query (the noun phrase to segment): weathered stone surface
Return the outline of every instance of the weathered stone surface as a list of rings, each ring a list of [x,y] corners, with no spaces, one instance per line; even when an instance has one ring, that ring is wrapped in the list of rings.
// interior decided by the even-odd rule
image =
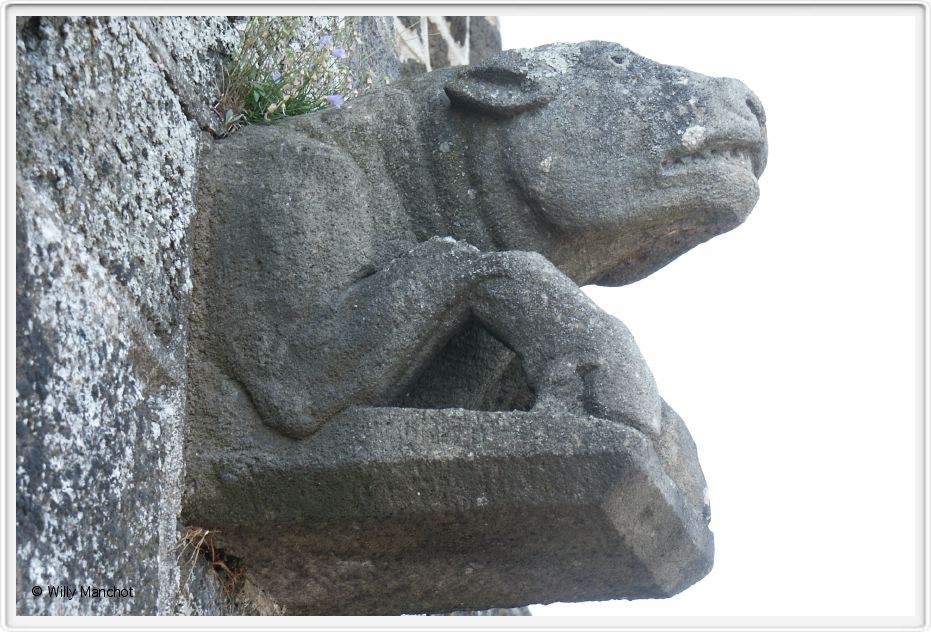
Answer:
[[[469,20],[469,61],[473,66],[485,61],[502,50],[501,35],[497,18],[492,16],[471,16]]]
[[[186,521],[222,530],[225,545],[250,567],[253,580],[274,595],[285,580],[311,586],[279,597],[289,612],[416,612],[517,606],[539,601],[669,596],[701,578],[710,569],[712,550],[703,480],[691,440],[680,420],[664,403],[629,330],[596,307],[578,288],[584,284],[620,285],[642,278],[698,244],[740,224],[755,204],[766,155],[765,123],[758,99],[737,80],[712,78],[652,62],[614,43],[590,42],[503,53],[476,67],[437,71],[354,101],[351,108],[298,117],[273,127],[252,128],[206,149],[201,170],[195,270]]]
[[[448,26],[448,31],[454,42],[460,46],[464,46],[469,38],[470,24],[470,18],[467,16],[445,16],[443,18]]]
[[[713,544],[703,511],[704,486],[693,445],[678,417],[666,407],[664,439],[657,444],[630,427],[594,418],[514,412],[496,413],[458,410],[354,409],[321,429],[309,445],[273,435],[257,420],[243,416],[235,385],[226,382],[228,404],[216,398],[209,414],[216,428],[199,428],[197,453],[190,474],[197,484],[197,503],[187,505],[186,520],[220,531],[216,544],[246,563],[249,577],[290,614],[386,614],[520,606],[526,603],[672,595],[697,580],[711,568]],[[222,445],[207,445],[200,439],[225,434]]]
[[[17,20],[17,612],[21,614],[105,614],[173,612],[181,596],[174,554],[180,498],[182,428],[185,408],[186,303],[190,290],[187,235],[193,204],[197,133],[129,18],[26,18]],[[31,587],[63,584],[134,586],[134,599],[75,599],[32,597]]]
[[[22,17],[16,21],[16,362],[16,613],[21,614],[216,614],[228,610],[211,574],[199,562],[194,570],[179,568],[178,552],[184,422],[186,418],[190,225],[195,212],[193,193],[202,130],[209,130],[221,60],[239,42],[238,18]],[[33,585],[133,586],[132,599],[36,598],[30,593]],[[383,52],[377,61],[391,65],[391,19],[374,17],[364,33],[367,45]]]
[[[385,405],[409,396],[423,371],[449,339],[473,321],[521,357],[522,373],[539,404],[599,414],[643,428],[654,427],[660,403],[651,377],[627,329],[593,305],[577,288],[585,283],[620,284],[643,277],[695,245],[740,223],[755,203],[766,149],[754,96],[738,81],[713,79],[649,62],[615,45],[592,43],[580,47],[546,48],[535,54],[503,53],[494,66],[432,73],[355,102],[353,108],[294,118],[273,127],[254,127],[210,147],[205,155],[200,199],[209,213],[202,241],[205,345],[215,361],[244,384],[265,422],[291,437],[307,437],[333,415],[352,405]],[[466,407],[487,407],[477,397]]]
[[[239,44],[240,32],[237,27],[245,26],[247,18],[218,16],[193,19],[186,17],[145,17],[139,16],[131,22],[134,31],[147,48],[153,60],[162,72],[187,118],[196,123],[201,129],[216,133],[223,131],[214,109],[218,96],[218,87],[222,85],[222,66]]]
[[[373,74],[374,80],[380,81],[386,77],[393,80],[401,76],[401,62],[399,53],[396,46],[395,22],[390,17],[362,16],[358,28],[359,40],[355,52],[357,57],[360,61],[358,66],[361,73],[369,69]]]

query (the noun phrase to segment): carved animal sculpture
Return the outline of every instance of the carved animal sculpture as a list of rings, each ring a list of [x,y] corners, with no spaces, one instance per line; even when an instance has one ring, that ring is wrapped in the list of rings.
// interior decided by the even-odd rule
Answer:
[[[696,245],[741,224],[756,202],[767,150],[764,114],[758,99],[738,80],[709,77],[646,59],[616,44],[597,41],[504,52],[480,66],[435,71],[352,101],[351,106],[293,118],[270,129],[247,129],[207,151],[201,193],[211,209],[215,242],[206,285],[214,360],[245,388],[264,423],[293,438],[305,438],[348,407],[388,405],[550,409],[617,420],[656,437],[662,430],[663,406],[650,371],[625,325],[600,310],[578,287],[585,284],[622,285],[642,278]],[[443,396],[447,392],[463,391],[458,400]]]

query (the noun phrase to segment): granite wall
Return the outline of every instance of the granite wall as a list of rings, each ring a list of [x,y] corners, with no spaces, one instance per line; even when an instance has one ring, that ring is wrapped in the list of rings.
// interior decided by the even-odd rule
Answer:
[[[212,140],[221,125],[214,111],[222,65],[236,47],[246,18],[218,17],[19,17],[16,22],[16,603],[17,614],[214,614],[232,612],[275,613],[274,605],[259,595],[247,595],[232,609],[214,575],[183,541],[184,525],[179,525],[185,427],[191,234],[199,147]],[[361,46],[386,51],[370,57],[376,74],[393,77],[481,58],[501,46],[494,19],[472,17],[363,19]],[[326,18],[305,18],[308,42]],[[57,589],[104,588],[96,597]]]

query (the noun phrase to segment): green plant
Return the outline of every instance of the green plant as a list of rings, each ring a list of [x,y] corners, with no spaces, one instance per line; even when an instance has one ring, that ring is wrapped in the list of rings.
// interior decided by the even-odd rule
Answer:
[[[292,16],[250,18],[243,32],[241,43],[226,71],[222,94],[216,106],[226,135],[246,123],[268,123],[282,118],[330,107],[341,107],[345,101],[365,91],[373,82],[372,71],[358,72],[362,62],[355,54],[360,42],[359,29],[360,17],[317,18],[310,29],[304,18]]]

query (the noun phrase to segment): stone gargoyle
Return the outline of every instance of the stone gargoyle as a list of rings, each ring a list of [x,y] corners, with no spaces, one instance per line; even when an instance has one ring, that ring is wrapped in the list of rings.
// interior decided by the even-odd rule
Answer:
[[[663,400],[628,328],[587,299],[580,285],[623,285],[643,278],[689,249],[742,223],[757,201],[767,150],[763,108],[744,84],[653,62],[613,43],[587,42],[504,52],[479,66],[439,70],[392,85],[343,107],[289,119],[279,125],[252,127],[206,148],[201,170],[192,334],[197,351],[192,359],[185,521],[218,529],[227,552],[243,559],[255,583],[293,613],[390,613],[476,609],[552,601],[669,596],[700,579],[712,567],[713,547],[704,481],[690,436],[679,418]]]

